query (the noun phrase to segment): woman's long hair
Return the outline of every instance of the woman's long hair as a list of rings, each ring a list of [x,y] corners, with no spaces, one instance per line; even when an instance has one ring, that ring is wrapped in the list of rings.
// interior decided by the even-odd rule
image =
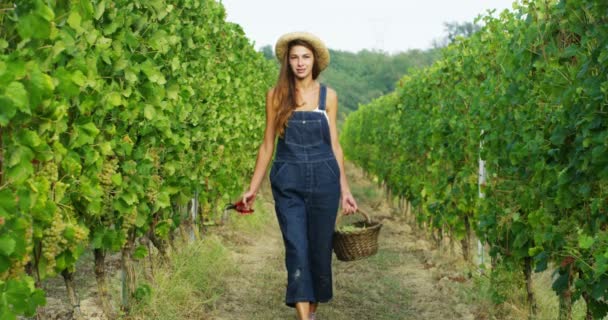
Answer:
[[[320,71],[317,59],[317,54],[313,46],[303,40],[297,39],[288,43],[287,49],[282,60],[279,76],[274,90],[273,99],[273,104],[276,110],[275,127],[279,135],[283,136],[286,125],[289,118],[296,108],[297,104],[296,99],[295,76],[289,62],[290,51],[293,46],[300,45],[305,47],[312,51],[313,55],[313,62],[312,77],[316,80],[320,73]]]

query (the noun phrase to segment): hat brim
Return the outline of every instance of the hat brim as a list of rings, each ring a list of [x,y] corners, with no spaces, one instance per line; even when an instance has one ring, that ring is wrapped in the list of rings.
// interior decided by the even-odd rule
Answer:
[[[330,56],[328,48],[325,45],[319,38],[312,34],[307,32],[293,32],[282,35],[277,41],[275,47],[275,55],[279,61],[283,61],[285,55],[289,44],[291,41],[299,39],[307,42],[313,47],[315,51],[318,64],[320,71],[324,70],[329,64],[330,60]]]

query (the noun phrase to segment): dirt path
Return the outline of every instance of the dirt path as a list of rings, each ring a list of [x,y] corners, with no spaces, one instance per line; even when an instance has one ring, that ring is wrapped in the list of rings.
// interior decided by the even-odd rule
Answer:
[[[369,209],[370,203],[359,201],[361,207],[375,213],[374,217],[383,223],[379,241],[380,248],[378,254],[367,259],[353,262],[341,262],[334,257],[334,298],[330,303],[321,305],[317,318],[334,320],[349,319],[474,319],[474,308],[458,301],[459,294],[455,294],[455,287],[468,280],[461,272],[457,272],[458,258],[447,258],[431,248],[430,244],[419,236],[403,221],[390,214],[390,209],[384,204],[377,209]],[[233,241],[233,259],[239,267],[239,273],[233,278],[227,280],[228,286],[225,295],[217,303],[212,320],[296,319],[294,311],[284,305],[283,300],[286,277],[283,259],[283,245],[271,201],[263,201],[263,208],[270,216],[266,227],[252,235],[237,235],[238,241]],[[347,168],[353,190],[358,189],[369,193],[370,183],[355,168]],[[264,199],[272,199],[267,193]]]

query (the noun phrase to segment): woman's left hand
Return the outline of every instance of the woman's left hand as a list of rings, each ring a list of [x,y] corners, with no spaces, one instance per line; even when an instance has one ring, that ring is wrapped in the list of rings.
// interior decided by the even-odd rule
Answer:
[[[344,215],[348,215],[356,212],[358,208],[357,204],[354,198],[350,192],[345,192],[343,193],[342,194],[342,203],[343,213]]]

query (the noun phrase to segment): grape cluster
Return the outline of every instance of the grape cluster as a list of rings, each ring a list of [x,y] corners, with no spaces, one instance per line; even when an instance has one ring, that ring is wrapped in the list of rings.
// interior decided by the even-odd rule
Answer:
[[[338,229],[341,233],[352,233],[361,231],[367,228],[364,227],[366,226],[361,226],[361,227],[349,224],[349,225],[340,226]]]
[[[123,234],[128,235],[129,229],[130,231],[134,225],[135,227],[135,224],[137,216],[137,208],[135,207],[134,206],[130,213],[124,215],[123,218],[123,222],[121,226],[121,230]]]
[[[89,233],[86,227],[76,224],[71,223],[69,218],[70,210],[64,211],[57,210],[49,227],[43,231],[43,236],[41,242],[43,256],[47,262],[47,272],[53,273],[52,272],[56,265],[55,258],[65,250],[76,252],[79,246],[87,242]],[[72,234],[72,236],[66,236],[66,234]]]
[[[89,233],[88,229],[82,226],[78,225],[74,225],[73,227],[75,232],[74,235],[74,239],[70,247],[70,250],[75,251],[76,247],[85,242],[88,238]]]
[[[58,167],[56,163],[52,161],[49,161],[44,163],[44,164],[40,169],[38,173],[38,176],[45,178],[50,182],[54,182],[58,180]]]
[[[102,167],[102,171],[99,176],[100,182],[104,189],[109,188],[110,188],[112,184],[112,180],[111,179],[113,175],[117,172],[118,164],[118,159],[116,158],[111,158],[104,162]]]
[[[50,227],[44,230],[41,244],[42,246],[42,256],[46,259],[47,263],[47,270],[53,270],[56,264],[55,257],[61,253],[63,248],[68,244],[68,240],[62,236],[66,226],[62,219],[61,215],[58,213],[56,213],[53,218]]]
[[[159,192],[158,191],[160,187],[163,183],[163,178],[159,175],[152,175],[151,178],[152,181],[147,185],[146,192],[146,197],[149,203],[153,204],[154,203],[155,203]]]
[[[29,255],[24,255],[24,256],[17,260],[11,260],[11,265],[9,270],[8,271],[8,278],[15,278],[24,273],[25,269],[25,267],[29,261]],[[1,273],[0,275],[0,279],[4,279],[4,278]]]
[[[57,182],[58,178],[58,167],[56,163],[52,161],[47,161],[38,170],[36,179],[38,191],[42,193],[48,195],[49,199],[53,199],[52,186]]]
[[[158,169],[156,170],[160,169],[160,161],[159,148],[151,148],[148,150],[148,154],[152,161],[154,168]]]
[[[103,212],[106,214],[111,213],[112,209],[113,191],[111,177],[117,172],[118,166],[118,158],[111,158],[103,163],[102,170],[99,176],[100,183],[104,191],[103,200]]]

